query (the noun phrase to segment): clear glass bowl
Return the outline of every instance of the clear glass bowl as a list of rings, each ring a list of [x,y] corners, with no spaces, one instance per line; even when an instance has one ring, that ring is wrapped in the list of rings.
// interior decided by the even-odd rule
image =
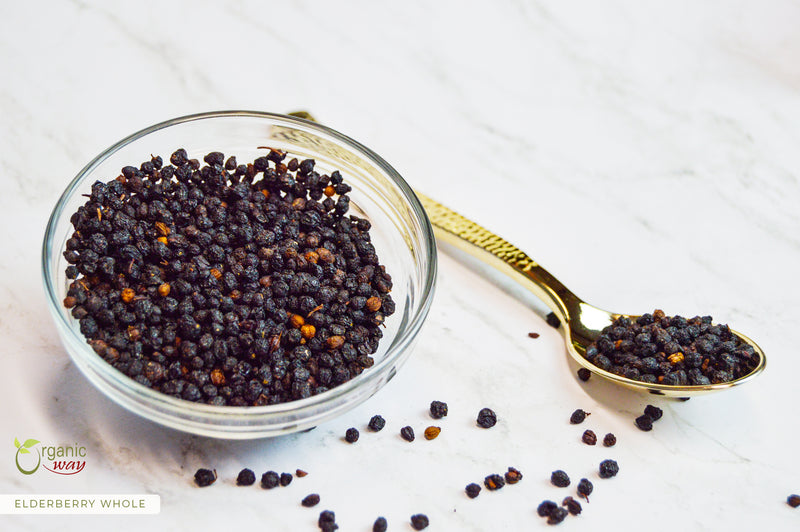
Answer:
[[[85,376],[105,395],[123,407],[151,421],[189,433],[229,439],[248,439],[286,434],[311,428],[356,406],[374,394],[390,380],[409,356],[432,301],[437,267],[437,256],[432,228],[421,204],[407,183],[386,161],[365,146],[327,127],[291,116],[249,111],[226,111],[192,115],[160,123],[133,134],[100,153],[69,184],[53,210],[45,234],[42,259],[44,283],[49,307],[66,350]],[[320,174],[339,170],[351,187],[351,212],[370,219],[372,239],[380,259],[393,278],[392,294],[397,306],[396,312],[387,319],[383,338],[374,356],[375,364],[353,379],[326,392],[309,398],[276,405],[253,407],[214,406],[177,399],[139,384],[104,361],[90,348],[79,329],[78,323],[62,303],[67,291],[65,244],[73,230],[69,218],[86,199],[82,194],[90,193],[92,182],[113,180],[125,165],[137,165],[158,154],[167,161],[172,152],[181,147],[185,148],[191,157],[201,159],[209,151],[221,151],[243,162],[264,154],[259,145],[283,150],[300,159],[313,158]]]

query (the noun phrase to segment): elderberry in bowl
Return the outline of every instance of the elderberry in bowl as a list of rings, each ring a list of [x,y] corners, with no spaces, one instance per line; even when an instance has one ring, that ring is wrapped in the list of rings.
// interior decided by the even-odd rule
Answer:
[[[50,217],[43,245],[43,274],[48,303],[64,346],[79,370],[105,395],[123,407],[154,422],[186,432],[231,440],[279,435],[309,429],[362,403],[390,380],[409,355],[432,301],[437,263],[433,231],[420,202],[399,174],[385,161],[365,146],[327,127],[294,117],[260,112],[228,111],[193,115],[159,123],[121,140],[93,159],[68,185]]]

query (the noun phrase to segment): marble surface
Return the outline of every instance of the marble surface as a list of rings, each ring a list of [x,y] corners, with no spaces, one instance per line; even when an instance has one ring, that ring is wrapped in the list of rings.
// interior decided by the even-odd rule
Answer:
[[[800,492],[796,379],[800,369],[794,338],[799,320],[797,271],[800,264],[800,4],[788,1],[573,2],[505,0],[490,3],[354,2],[74,2],[16,2],[6,5],[0,41],[0,179],[4,190],[0,197],[0,343],[3,355],[0,493],[153,493],[161,495],[161,513],[155,516],[0,516],[2,530],[193,530],[214,529],[315,530],[319,510],[335,509],[341,530],[368,531],[378,514],[388,518],[391,530],[410,530],[409,515],[426,512],[433,530],[513,530],[546,528],[534,510],[541,499],[559,500],[575,489],[556,489],[547,482],[554,468],[595,481],[595,492],[581,514],[560,526],[572,530],[742,530],[797,530],[800,513],[784,503],[788,494]],[[199,438],[164,429],[117,407],[87,383],[61,347],[45,304],[39,271],[41,239],[48,214],[66,184],[95,154],[133,131],[174,116],[219,109],[310,110],[322,121],[375,149],[415,187],[499,233],[529,253],[581,296],[600,307],[636,313],[660,307],[669,313],[710,314],[757,340],[769,356],[767,371],[753,382],[727,392],[682,402],[658,400],[666,415],[649,434],[636,430],[632,420],[650,400],[599,381],[578,382],[559,333],[544,323],[545,306],[489,273],[442,252],[436,298],[416,351],[397,377],[368,402],[311,432],[267,440],[236,442]],[[87,469],[73,477],[20,475],[13,464],[14,436],[87,446]],[[311,472],[284,489],[236,488],[232,480],[240,469]],[[398,437],[399,427],[432,425],[425,411],[433,398],[447,401],[451,409],[438,440],[407,443]],[[523,482],[469,501],[463,486],[516,465],[525,475]],[[387,418],[387,428],[350,446],[341,439],[347,427],[363,427],[374,412]],[[579,442],[584,428],[616,433],[619,443],[612,450]],[[221,479],[208,490],[191,485],[197,467],[215,467]],[[474,427],[475,414],[485,405],[497,410],[500,423],[489,431]],[[596,466],[604,458],[617,458],[622,472],[613,480],[599,480]],[[583,426],[570,426],[568,416],[578,406],[592,413]],[[317,509],[302,508],[298,501],[315,491],[323,498]]]

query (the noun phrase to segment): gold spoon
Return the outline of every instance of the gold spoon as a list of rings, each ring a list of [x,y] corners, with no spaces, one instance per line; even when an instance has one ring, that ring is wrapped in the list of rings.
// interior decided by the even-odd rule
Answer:
[[[684,398],[726,389],[747,382],[764,370],[767,359],[760,347],[745,335],[732,330],[735,335],[753,348],[758,358],[757,366],[748,374],[732,381],[707,385],[670,385],[646,383],[631,379],[600,369],[584,357],[585,350],[601,335],[601,330],[623,315],[602,310],[583,301],[526,254],[502,238],[422,194],[416,192],[433,226],[437,240],[446,242],[490,265],[509,276],[528,289],[547,304],[565,326],[561,328],[564,332],[568,352],[578,364],[599,376],[631,389],[659,395]],[[633,320],[640,316],[625,315]]]
[[[640,316],[612,313],[595,307],[581,300],[552,275],[522,251],[502,238],[424,195],[415,191],[426,212],[433,227],[437,240],[446,242],[504,273],[532,292],[550,307],[564,326],[559,329],[564,331],[567,351],[578,364],[599,376],[630,389],[658,395],[685,398],[727,389],[751,380],[764,370],[766,362],[765,354],[757,344],[743,334],[730,330],[741,340],[752,347],[758,357],[758,363],[751,372],[733,381],[707,385],[675,385],[651,384],[631,379],[600,369],[584,357],[586,350],[599,336],[604,328],[623,315],[635,320]],[[288,114],[296,117],[316,122],[315,118],[305,110]]]

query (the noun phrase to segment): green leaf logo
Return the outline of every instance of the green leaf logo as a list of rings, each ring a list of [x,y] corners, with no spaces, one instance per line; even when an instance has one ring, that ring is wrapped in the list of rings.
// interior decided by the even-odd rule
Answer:
[[[29,449],[40,443],[40,440],[31,439],[27,439],[22,445],[15,436],[14,443],[17,450],[16,455],[16,465],[19,471],[24,474],[27,475],[33,474],[39,467],[41,463],[41,455],[39,452],[39,458],[36,467],[30,470],[26,470],[22,468],[19,462],[19,454],[30,454]]]

